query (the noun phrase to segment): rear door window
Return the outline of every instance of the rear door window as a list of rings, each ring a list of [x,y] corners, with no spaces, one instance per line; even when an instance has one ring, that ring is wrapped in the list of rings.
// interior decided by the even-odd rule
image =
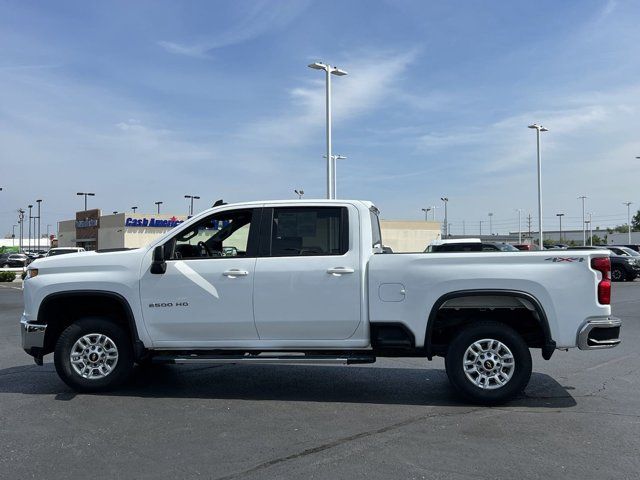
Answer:
[[[270,246],[270,256],[307,256],[330,255],[344,255],[348,250],[348,213],[345,207],[287,207],[285,208],[274,208],[271,225]]]

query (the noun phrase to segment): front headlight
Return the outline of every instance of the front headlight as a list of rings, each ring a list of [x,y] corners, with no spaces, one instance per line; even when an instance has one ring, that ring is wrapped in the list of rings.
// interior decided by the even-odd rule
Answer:
[[[38,275],[38,269],[34,268],[28,268],[27,271],[25,279],[29,279],[34,277]]]
[[[636,263],[634,259],[626,259],[626,262],[631,265],[635,265]]]

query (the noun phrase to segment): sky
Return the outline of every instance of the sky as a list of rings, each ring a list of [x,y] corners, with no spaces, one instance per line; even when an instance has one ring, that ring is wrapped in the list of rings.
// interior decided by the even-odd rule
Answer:
[[[536,132],[526,127],[536,121],[550,130],[542,135],[543,227],[547,230],[559,228],[556,213],[564,213],[563,228],[582,228],[580,195],[587,195],[586,206],[596,228],[626,223],[626,200],[640,208],[640,89],[640,2],[604,0],[512,2],[367,0],[189,1],[0,1],[0,236],[11,232],[18,210],[42,198],[42,226],[73,217],[84,205],[75,192],[95,192],[88,205],[107,213],[139,207],[138,212],[155,212],[154,201],[163,201],[163,213],[187,214],[186,194],[200,195],[194,210],[210,207],[217,198],[230,202],[295,197],[293,189],[304,189],[306,198],[323,198],[326,193],[324,75],[306,66],[320,60],[348,71],[347,77],[333,77],[333,153],[348,156],[338,162],[338,198],[373,200],[386,219],[424,219],[422,208],[434,206],[439,221],[443,216],[441,197],[447,197],[451,234],[477,234],[481,220],[486,234],[491,212],[494,232],[518,231],[518,208],[537,223]]]

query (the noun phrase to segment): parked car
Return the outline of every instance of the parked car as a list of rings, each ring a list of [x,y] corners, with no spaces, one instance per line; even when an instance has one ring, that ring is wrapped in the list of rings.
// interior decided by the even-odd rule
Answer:
[[[31,259],[27,255],[19,253],[13,253],[11,254],[5,254],[0,257],[0,265],[4,268],[12,268],[25,267],[31,263]]]
[[[636,260],[636,256],[624,255],[619,255],[607,247],[603,246],[582,246],[578,247],[569,247],[567,251],[592,250],[606,250],[611,251],[610,259],[611,261],[611,279],[616,282],[625,281],[631,281],[640,276],[640,261]]]
[[[483,242],[478,239],[458,239],[454,240],[442,240],[433,242],[425,249],[425,253],[448,252],[479,252],[502,251],[517,252],[519,250],[510,244],[502,242]]]
[[[552,250],[563,249],[567,249],[569,246],[570,245],[562,244],[546,244],[545,247],[546,250]]]
[[[541,348],[542,357],[549,360],[556,349],[578,348],[584,350],[616,347],[622,322],[611,315],[608,252],[598,251],[502,254],[480,252],[445,255],[417,253],[382,254],[383,241],[376,207],[368,201],[288,200],[223,205],[201,212],[141,249],[113,252],[93,252],[40,259],[30,266],[24,284],[24,312],[21,319],[22,347],[41,366],[45,355],[53,352],[56,371],[66,384],[79,391],[102,391],[114,388],[129,376],[135,363],[279,363],[334,364],[373,363],[377,357],[445,357],[446,372],[455,388],[470,401],[489,405],[508,401],[524,389],[533,371],[530,348]],[[222,256],[225,247],[236,247],[235,256]]]
[[[47,252],[46,257],[48,257],[60,255],[73,253],[84,252],[85,250],[84,248],[80,247],[55,247],[57,248],[52,248]]]
[[[536,246],[531,244],[514,244],[513,246],[517,249],[521,251],[532,251],[537,250]]]
[[[630,256],[636,258],[636,260],[640,259],[640,252],[637,251],[625,246],[618,246],[606,245],[608,246],[603,246],[618,255],[626,256]]]
[[[635,251],[640,252],[640,245],[638,244],[628,244],[626,245],[617,245],[619,246],[623,246],[631,249]]]

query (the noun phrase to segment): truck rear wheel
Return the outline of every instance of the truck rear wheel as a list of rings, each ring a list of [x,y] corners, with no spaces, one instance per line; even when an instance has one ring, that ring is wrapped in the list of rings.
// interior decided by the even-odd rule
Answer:
[[[503,403],[511,399],[525,388],[529,381],[532,369],[532,362],[529,348],[517,332],[505,324],[487,321],[471,325],[459,333],[450,344],[445,360],[447,374],[452,385],[467,399],[477,404],[490,405]]]
[[[54,353],[54,361],[57,373],[64,382],[76,391],[91,392],[105,391],[113,388],[125,380],[132,371],[133,363],[133,351],[130,339],[124,329],[112,321],[100,318],[84,318],[73,323],[63,331],[57,341]]]

